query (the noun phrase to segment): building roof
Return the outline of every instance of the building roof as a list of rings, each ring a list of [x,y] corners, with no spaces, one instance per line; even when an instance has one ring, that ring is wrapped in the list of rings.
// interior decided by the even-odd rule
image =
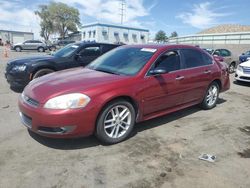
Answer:
[[[34,33],[32,32],[25,32],[19,31],[5,30],[1,30],[0,28],[0,32],[8,32],[12,33],[25,34],[30,34],[34,35]]]
[[[206,34],[223,33],[227,33],[244,32],[250,32],[250,25],[246,25],[230,24],[222,24],[224,25],[220,25],[207,29],[206,29],[198,33],[199,34]]]
[[[149,30],[147,29],[132,27],[130,27],[122,25],[109,24],[101,23],[95,22],[97,23],[93,23],[87,24],[82,26],[82,28],[92,27],[94,26],[109,27],[124,29],[135,30],[146,32],[149,32]]]

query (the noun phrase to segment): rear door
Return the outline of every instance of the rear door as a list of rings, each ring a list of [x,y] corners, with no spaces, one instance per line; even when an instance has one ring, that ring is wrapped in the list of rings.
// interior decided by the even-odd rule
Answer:
[[[185,67],[182,73],[183,79],[179,81],[184,92],[184,97],[182,103],[183,104],[194,103],[199,101],[203,98],[209,84],[210,84],[212,77],[212,67],[213,61],[211,57],[202,52],[197,49],[182,49],[181,52],[181,57]]]
[[[22,49],[27,50],[28,50],[32,49],[32,46],[33,44],[31,40],[28,40],[24,42],[22,46]]]

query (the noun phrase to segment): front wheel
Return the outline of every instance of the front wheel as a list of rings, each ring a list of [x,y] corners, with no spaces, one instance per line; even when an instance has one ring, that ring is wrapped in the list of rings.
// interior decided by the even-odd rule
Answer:
[[[38,52],[44,52],[46,50],[42,47],[39,47],[38,50]]]
[[[129,135],[133,129],[135,122],[135,110],[132,104],[124,100],[117,100],[108,104],[103,110],[99,116],[97,120],[96,135],[99,140],[107,144],[114,144],[122,141],[126,139]]]
[[[33,79],[43,76],[50,73],[54,72],[54,70],[50,69],[42,69],[40,70],[39,70],[34,74]]]
[[[206,110],[211,109],[215,107],[217,103],[219,95],[219,87],[217,83],[216,82],[212,82],[214,83],[211,83],[207,90],[206,94],[201,104],[201,107]]]

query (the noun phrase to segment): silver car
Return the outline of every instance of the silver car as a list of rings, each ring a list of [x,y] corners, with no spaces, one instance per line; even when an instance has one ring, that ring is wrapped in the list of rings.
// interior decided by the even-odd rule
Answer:
[[[47,45],[44,43],[38,40],[28,40],[22,43],[18,43],[13,45],[12,48],[14,50],[18,52],[21,52],[23,50],[37,50],[39,52],[45,52],[43,51],[47,50]]]

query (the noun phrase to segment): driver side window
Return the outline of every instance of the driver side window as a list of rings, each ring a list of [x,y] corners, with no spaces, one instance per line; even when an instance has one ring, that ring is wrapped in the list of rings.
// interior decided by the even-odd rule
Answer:
[[[158,68],[159,67],[164,68],[167,72],[171,72],[174,71],[179,70],[181,69],[180,58],[178,51],[172,50],[174,51],[169,51],[160,56],[160,58],[156,61],[155,66],[154,68]]]
[[[85,48],[84,49],[80,51],[81,56],[86,56],[90,57],[91,55],[91,57],[95,56],[93,57],[101,55],[100,54],[100,47],[87,47]]]

